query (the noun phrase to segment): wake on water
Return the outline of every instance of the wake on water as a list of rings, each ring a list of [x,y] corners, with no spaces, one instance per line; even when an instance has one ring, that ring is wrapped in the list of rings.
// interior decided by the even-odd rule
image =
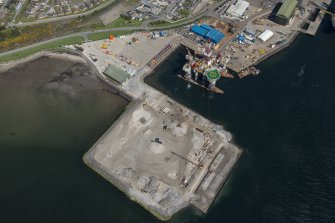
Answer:
[[[300,67],[300,70],[297,74],[298,77],[300,77],[304,75],[305,71],[306,65],[304,65]]]

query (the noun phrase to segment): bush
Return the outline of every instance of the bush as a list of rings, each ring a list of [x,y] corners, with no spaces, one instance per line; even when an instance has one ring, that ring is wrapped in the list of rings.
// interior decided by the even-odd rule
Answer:
[[[131,16],[127,14],[124,14],[124,13],[120,15],[121,18],[125,20],[131,20]]]
[[[154,21],[149,24],[151,25],[160,25],[168,23],[167,22],[163,20],[156,20],[158,21]]]

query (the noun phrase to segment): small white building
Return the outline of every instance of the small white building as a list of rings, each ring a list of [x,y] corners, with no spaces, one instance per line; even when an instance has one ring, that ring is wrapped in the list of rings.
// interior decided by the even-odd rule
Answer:
[[[249,6],[249,2],[243,0],[239,0],[235,3],[237,4],[232,5],[228,8],[226,12],[228,16],[242,17],[244,13],[248,8]]]
[[[264,42],[265,42],[271,38],[274,34],[273,32],[269,30],[266,30],[257,37]]]

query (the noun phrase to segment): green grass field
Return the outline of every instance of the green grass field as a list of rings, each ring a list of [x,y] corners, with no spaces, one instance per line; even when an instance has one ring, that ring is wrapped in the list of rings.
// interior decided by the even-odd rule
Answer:
[[[127,20],[120,17],[119,18],[113,21],[112,23],[107,25],[106,27],[110,28],[125,27],[137,27],[141,25],[142,25],[143,21],[133,20]]]
[[[154,27],[167,26],[171,25],[172,23],[162,20],[160,21],[151,22],[147,25],[150,27]]]
[[[89,35],[88,38],[89,40],[94,41],[105,39],[108,39],[110,34],[115,35],[113,36],[117,36],[126,35],[131,33],[134,31],[110,31],[106,32],[100,32],[94,33]]]
[[[186,22],[188,23],[184,24],[185,25],[193,23],[193,21],[188,22],[186,21],[189,21],[189,19],[182,19],[175,22],[172,22],[162,21],[159,23],[155,22],[151,23],[149,23],[149,27],[155,28],[156,27],[176,27],[181,26],[179,25],[185,22]]]
[[[79,44],[83,41],[84,41],[84,38],[79,36],[75,37],[72,37],[61,40],[56,41],[39,46],[33,48],[10,54],[5,56],[1,56],[0,58],[0,62],[7,62],[13,60],[17,60],[26,57],[43,50],[54,49],[56,49],[66,45]]]

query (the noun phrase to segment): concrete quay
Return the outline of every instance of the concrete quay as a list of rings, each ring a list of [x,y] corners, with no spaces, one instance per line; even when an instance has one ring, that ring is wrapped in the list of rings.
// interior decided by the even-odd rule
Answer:
[[[209,167],[209,170],[204,179],[198,188],[195,193],[196,197],[190,203],[203,212],[206,213],[210,207],[210,206],[214,201],[217,195],[220,191],[233,169],[235,165],[235,160],[238,160],[241,155],[241,150],[237,149],[235,145],[228,143],[224,144],[222,148],[213,161]]]
[[[329,5],[331,4],[332,0],[313,0],[309,1],[305,0],[302,2],[302,6],[309,12],[311,17],[313,17],[313,13],[318,13],[315,15],[315,19],[305,19],[304,22],[309,25],[308,26],[307,30],[300,29],[300,32],[305,33],[310,35],[315,36],[320,25],[324,17],[326,9],[321,6],[323,2]],[[319,12],[316,11],[319,10]]]
[[[90,149],[84,156],[84,162],[91,168],[140,205],[162,220],[170,219],[173,215],[182,209],[191,205],[206,213],[215,199],[242,153],[242,150],[230,142],[232,138],[231,134],[224,130],[222,126],[215,124],[193,111],[187,108],[160,92],[144,83],[144,77],[152,72],[154,68],[147,65],[139,66],[136,74],[121,85],[116,85],[111,82],[102,73],[101,63],[94,62],[88,53],[87,58],[100,72],[102,78],[110,83],[125,94],[130,95],[133,100],[127,107],[125,111],[118,119]],[[176,47],[180,41],[180,36],[172,36],[162,41],[154,51],[143,61],[138,63],[144,64],[170,44]],[[112,52],[110,54],[115,64],[125,64],[118,61],[117,55]],[[97,48],[89,45],[84,46],[84,53]],[[104,53],[102,58],[98,58],[99,53],[94,53],[99,61],[109,60]],[[172,50],[165,53],[159,62],[163,62],[166,57],[172,52]]]

